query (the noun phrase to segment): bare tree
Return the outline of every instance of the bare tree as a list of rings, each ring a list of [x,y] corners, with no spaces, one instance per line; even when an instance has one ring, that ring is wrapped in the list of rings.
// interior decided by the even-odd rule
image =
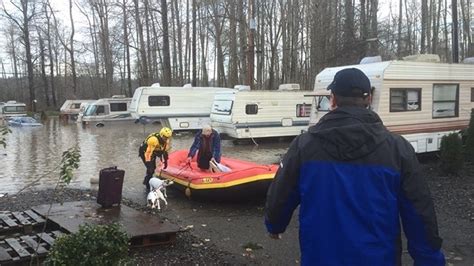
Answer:
[[[123,22],[123,44],[125,52],[124,65],[125,63],[127,74],[127,91],[129,96],[133,96],[132,83],[131,70],[130,49],[129,33],[128,16],[129,15],[127,7],[128,1],[126,0],[122,0],[122,4]]]
[[[34,83],[33,62],[32,57],[30,35],[30,24],[33,20],[36,14],[35,8],[36,6],[36,1],[32,0],[10,0],[10,2],[14,7],[14,9],[20,13],[19,16],[17,16],[6,9],[4,5],[2,7],[4,13],[9,20],[13,22],[20,29],[21,35],[25,49],[26,61],[28,80],[29,101],[29,105],[32,111],[36,113],[36,95]]]
[[[149,79],[148,60],[146,52],[146,45],[144,40],[142,23],[140,17],[139,0],[132,0],[134,1],[135,11],[135,19],[137,30],[138,39],[139,47],[139,54],[140,56],[138,60],[141,63],[139,69],[139,85],[149,85],[150,82]]]
[[[196,78],[197,72],[197,60],[196,62],[197,56],[197,52],[196,39],[197,29],[196,25],[197,21],[196,15],[197,11],[197,0],[192,0],[192,86],[196,86],[197,82],[197,76]]]
[[[167,1],[165,0],[161,0],[161,16],[162,20],[163,42],[163,82],[166,86],[171,84],[171,73],[170,50],[169,40],[168,19],[168,12]]]
[[[228,83],[231,88],[238,84],[238,65],[237,42],[237,30],[236,3],[232,0],[228,0],[228,7],[230,12],[229,17],[229,38],[230,36],[229,45],[229,56],[228,79]]]

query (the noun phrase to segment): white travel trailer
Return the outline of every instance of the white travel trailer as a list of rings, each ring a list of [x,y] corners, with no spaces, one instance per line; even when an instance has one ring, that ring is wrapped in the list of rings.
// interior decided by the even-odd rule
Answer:
[[[369,78],[373,87],[373,101],[371,107],[381,118],[384,124],[391,132],[399,134],[406,138],[412,145],[417,153],[431,152],[439,150],[442,136],[468,128],[471,110],[474,106],[474,64],[453,64],[417,61],[389,61],[349,66],[326,68],[316,76],[314,88],[314,99],[311,114],[310,125],[314,124],[325,114],[329,111],[329,102],[328,97],[329,93],[326,89],[333,79],[335,73],[342,69],[354,67],[362,70]]]
[[[103,98],[96,101],[90,104],[87,108],[82,118],[82,125],[92,124],[98,126],[102,126],[108,123],[113,122],[133,121],[133,118],[128,110],[131,102],[131,98],[124,98],[126,97],[121,95],[117,95],[110,98]]]
[[[305,96],[307,92],[299,90],[299,84],[281,84],[278,90],[260,90],[236,89],[226,92],[220,92],[215,95],[211,113],[212,126],[221,133],[233,138],[240,139],[274,137],[294,136],[298,135],[308,127],[311,107],[311,99]]]
[[[85,103],[91,103],[97,101],[95,100],[66,100],[63,104],[60,109],[60,117],[67,120],[71,119],[72,120],[76,120],[81,109],[82,104]]]
[[[228,88],[210,87],[193,87],[186,85],[183,87],[161,87],[157,86],[145,87],[140,87],[135,90],[134,95],[129,110],[134,118],[136,119],[160,123],[169,127],[173,130],[189,130],[200,129],[205,124],[209,124],[211,107],[214,95],[217,92],[232,90]]]
[[[82,119],[84,115],[84,114],[87,109],[93,102],[84,102],[80,104],[79,112],[77,116],[76,123],[82,123]]]
[[[0,106],[0,117],[4,119],[8,119],[11,117],[22,116],[26,116],[26,104],[14,101],[7,101],[6,103],[2,103]]]

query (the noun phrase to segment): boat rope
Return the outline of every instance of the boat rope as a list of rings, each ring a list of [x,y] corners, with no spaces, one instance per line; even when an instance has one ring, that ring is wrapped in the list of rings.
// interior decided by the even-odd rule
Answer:
[[[252,136],[251,131],[249,127],[247,127],[250,137],[255,146],[258,146],[258,144]]]

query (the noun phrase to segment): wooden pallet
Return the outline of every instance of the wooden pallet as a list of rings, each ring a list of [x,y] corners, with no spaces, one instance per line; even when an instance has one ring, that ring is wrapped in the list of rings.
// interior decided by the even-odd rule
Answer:
[[[16,233],[25,233],[27,234],[32,232],[34,228],[38,228],[44,226],[45,219],[32,210],[27,210],[25,211],[16,212],[4,211],[0,211],[0,235],[6,235]]]
[[[51,232],[47,232],[25,235],[17,237],[8,238],[4,240],[0,241],[0,265],[15,265],[28,264],[33,259],[46,257],[56,238],[63,234],[61,231],[53,231]]]
[[[175,242],[177,232],[179,232],[179,227],[167,221],[160,218],[134,209],[124,205],[119,207],[103,208],[94,201],[79,201],[75,202],[66,202],[63,204],[59,204],[35,206],[33,210],[40,214],[45,215],[49,212],[48,221],[49,225],[57,224],[55,228],[59,228],[68,233],[75,233],[79,231],[81,225],[86,224],[101,224],[120,223],[130,238],[130,243],[131,247],[140,247],[163,244],[167,244]]]

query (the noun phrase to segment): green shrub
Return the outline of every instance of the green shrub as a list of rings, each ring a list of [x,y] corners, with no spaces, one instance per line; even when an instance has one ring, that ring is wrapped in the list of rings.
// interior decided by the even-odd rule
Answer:
[[[89,225],[81,226],[77,233],[62,236],[57,239],[51,249],[46,262],[47,265],[117,265],[126,262],[128,258],[128,236],[117,223],[107,225],[97,225],[93,226]]]
[[[471,114],[469,126],[466,133],[467,137],[465,144],[465,151],[466,159],[471,160],[469,161],[474,161],[474,108],[472,111],[471,109]]]
[[[458,174],[461,169],[462,169],[463,165],[462,141],[458,133],[452,133],[442,137],[440,151],[440,165],[441,169],[444,173],[451,174]]]

